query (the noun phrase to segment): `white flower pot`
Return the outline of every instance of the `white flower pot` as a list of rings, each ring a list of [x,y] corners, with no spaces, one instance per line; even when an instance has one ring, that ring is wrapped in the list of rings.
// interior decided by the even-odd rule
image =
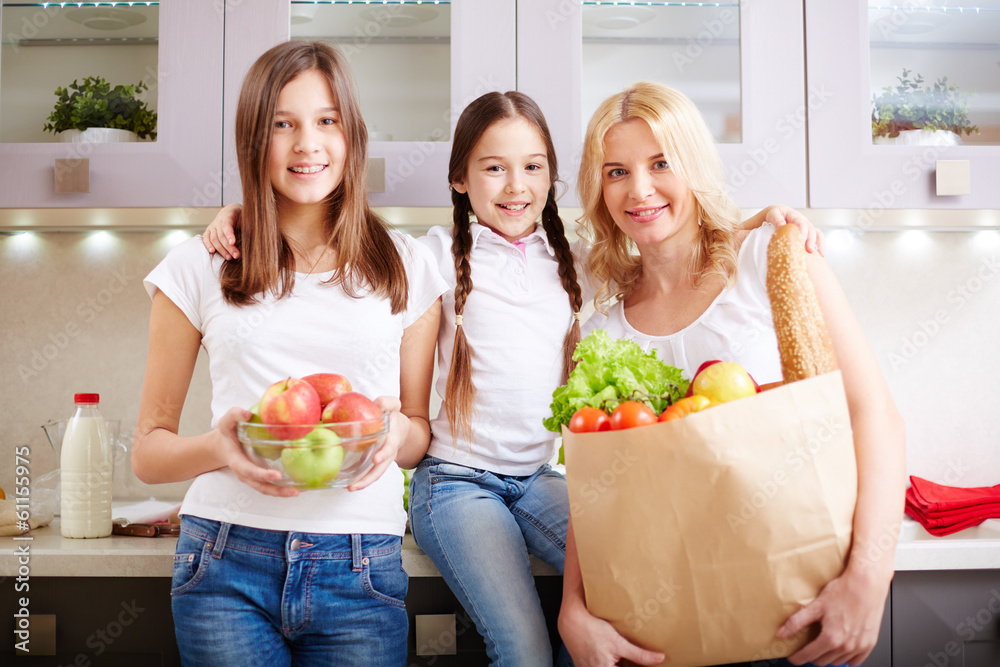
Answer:
[[[874,138],[874,144],[879,145],[909,145],[932,146],[952,146],[961,145],[961,138],[953,132],[946,130],[938,130],[934,131],[921,129],[919,130],[902,130],[897,137],[878,136]]]
[[[94,127],[81,131],[73,129],[63,131],[58,134],[60,141],[71,143],[104,143],[127,142],[136,142],[140,141],[138,135],[131,131],[111,128],[101,128]]]

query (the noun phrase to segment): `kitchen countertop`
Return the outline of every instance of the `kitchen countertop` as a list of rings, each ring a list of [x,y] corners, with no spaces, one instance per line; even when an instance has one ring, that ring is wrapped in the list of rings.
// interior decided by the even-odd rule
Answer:
[[[0,577],[18,576],[19,558],[23,558],[19,549],[27,545],[30,576],[41,577],[172,577],[173,556],[177,538],[169,536],[152,538],[116,535],[95,539],[71,539],[61,537],[58,517],[48,525],[34,530],[27,535],[16,537],[0,537]],[[430,558],[415,544],[412,534],[408,533],[403,538],[402,564],[410,577],[436,577],[441,576]],[[532,557],[532,571],[537,576],[551,576],[559,574],[545,563]]]
[[[18,576],[20,549],[27,545],[30,577],[169,577],[172,573],[172,557],[176,543],[176,537],[147,538],[115,535],[99,539],[69,539],[61,537],[58,517],[50,524],[21,537],[0,537],[0,577]],[[895,555],[896,571],[987,569],[1000,569],[1000,520],[989,520],[980,525],[946,537],[933,537],[918,524],[908,518],[904,522],[901,537]],[[411,577],[431,577],[440,576],[431,559],[415,545],[411,534],[406,534],[403,543],[403,567]],[[535,575],[553,576],[557,571],[532,557],[532,568]]]

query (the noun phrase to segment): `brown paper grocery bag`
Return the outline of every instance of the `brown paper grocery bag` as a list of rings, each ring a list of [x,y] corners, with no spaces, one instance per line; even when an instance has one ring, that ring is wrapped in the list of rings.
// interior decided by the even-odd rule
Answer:
[[[777,629],[792,614],[815,598],[824,585],[843,571],[850,545],[857,490],[857,473],[849,415],[839,370],[708,409],[675,421],[621,431],[575,434],[563,428],[570,506],[588,608],[636,644],[667,653],[671,667],[690,667],[786,657],[813,637],[805,633],[788,641],[776,638]]]

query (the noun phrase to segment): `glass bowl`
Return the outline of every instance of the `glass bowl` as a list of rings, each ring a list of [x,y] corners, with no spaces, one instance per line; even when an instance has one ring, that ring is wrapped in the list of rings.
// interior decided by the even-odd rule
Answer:
[[[281,471],[282,477],[274,484],[302,489],[337,488],[346,486],[358,480],[374,467],[373,456],[384,444],[389,427],[389,412],[384,412],[380,418],[365,421],[325,423],[314,425],[271,425],[254,422],[237,422],[238,438],[248,456],[258,465]]]

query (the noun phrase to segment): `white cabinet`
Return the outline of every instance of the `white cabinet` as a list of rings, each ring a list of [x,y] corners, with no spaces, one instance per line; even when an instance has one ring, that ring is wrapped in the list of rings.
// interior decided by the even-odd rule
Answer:
[[[0,208],[101,207],[171,207],[218,206],[221,202],[223,3],[198,0],[165,0],[159,3],[158,66],[147,82],[156,91],[159,133],[155,142],[78,144],[62,143],[0,143]],[[89,193],[55,193],[55,160],[66,160],[60,165],[85,170],[89,180]],[[0,58],[10,57],[13,47],[6,42],[13,36],[29,37],[35,34],[29,27],[46,24],[49,15],[42,6],[56,3],[39,3],[32,24],[0,25],[5,42]]]
[[[673,3],[651,2],[618,3],[575,0],[517,0],[517,88],[536,99],[546,116],[560,160],[560,175],[570,188],[561,205],[578,205],[575,190],[586,120],[598,104],[583,92],[594,85],[593,76],[606,76],[610,68],[614,77],[600,99],[638,79],[665,74],[656,78],[685,92],[704,110],[715,99],[726,98],[735,109],[736,133],[718,145],[727,181],[738,204],[747,208],[782,202],[797,207],[806,207],[806,102],[801,0],[771,0],[767,2]],[[715,67],[708,53],[721,51],[732,53],[733,81],[711,81]],[[654,10],[664,11],[663,29],[628,30],[653,16]],[[600,53],[622,53],[622,49],[632,49],[630,54],[620,56],[620,63],[600,71]],[[667,49],[657,62],[647,46]],[[603,49],[586,56],[583,48],[597,44]],[[676,32],[675,24],[686,23],[684,32]],[[589,15],[601,12],[597,20]]]
[[[457,118],[467,104],[485,92],[515,89],[515,0],[456,0],[436,4],[450,13],[450,34],[439,38],[449,45],[450,97],[426,138],[400,141],[381,140],[377,133],[369,143],[370,175],[369,179],[370,201],[373,206],[451,206],[447,178],[451,139]],[[224,203],[241,201],[242,193],[237,175],[234,136],[235,107],[242,79],[254,59],[269,47],[293,37],[331,38],[351,60],[367,51],[391,45],[406,59],[405,46],[429,38],[389,29],[407,22],[398,19],[434,7],[435,2],[392,1],[375,13],[362,14],[362,19],[335,26],[336,36],[292,26],[293,13],[304,21],[311,17],[304,15],[310,4],[280,0],[258,0],[253,3],[226,3],[226,35],[239,35],[239,39],[226,39],[225,78],[225,172]],[[384,104],[403,110],[418,103],[411,94],[393,93],[390,83],[388,92],[379,91]],[[352,63],[365,107],[364,89],[377,83],[378,72],[363,73],[357,63]],[[357,4],[362,12],[382,3],[338,3],[333,9],[348,10],[344,5]],[[409,63],[386,61],[385,71]],[[318,11],[330,11],[330,7],[324,4]]]
[[[992,0],[969,3],[878,3],[861,0],[805,0],[807,78],[809,91],[809,190],[811,207],[865,209],[873,212],[893,208],[932,208],[983,209],[1000,207],[1000,136],[989,139],[986,124],[1000,130],[1000,84],[996,53],[1000,45],[1000,5]],[[872,92],[893,84],[903,67],[926,77],[925,86],[950,73],[949,85],[967,80],[980,87],[971,99],[984,120],[983,133],[962,145],[874,145],[872,137]],[[939,179],[950,174],[958,188],[940,189]],[[947,192],[965,192],[969,194],[943,194]]]

